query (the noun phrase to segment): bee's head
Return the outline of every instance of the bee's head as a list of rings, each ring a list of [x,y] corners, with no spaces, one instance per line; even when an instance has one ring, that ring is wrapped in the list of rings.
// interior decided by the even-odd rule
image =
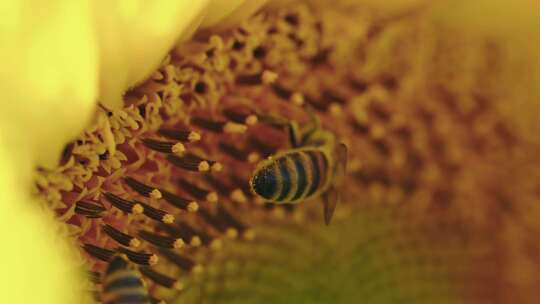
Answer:
[[[269,162],[257,168],[254,173],[250,180],[251,189],[254,194],[259,196],[267,200],[271,200],[275,195],[277,191],[278,187],[278,177],[276,173],[275,166],[274,162]]]

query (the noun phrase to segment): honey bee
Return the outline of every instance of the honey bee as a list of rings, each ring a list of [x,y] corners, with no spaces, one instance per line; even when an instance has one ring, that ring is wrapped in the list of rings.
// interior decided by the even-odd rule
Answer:
[[[322,196],[323,200],[323,210],[325,223],[329,225],[336,206],[340,200],[339,188],[342,184],[346,169],[347,157],[347,147],[342,143],[337,143],[334,134],[321,128],[321,123],[311,110],[311,122],[301,128],[296,121],[290,121],[284,118],[267,114],[259,114],[260,121],[288,129],[288,133],[291,149],[273,155],[258,164],[250,180],[250,188],[255,195],[259,196],[268,202],[276,204],[295,203]]]
[[[102,279],[103,286],[102,297],[101,301],[105,304],[150,304],[150,298],[146,288],[141,278],[140,272],[135,268],[124,258],[120,255],[116,255],[111,259]]]

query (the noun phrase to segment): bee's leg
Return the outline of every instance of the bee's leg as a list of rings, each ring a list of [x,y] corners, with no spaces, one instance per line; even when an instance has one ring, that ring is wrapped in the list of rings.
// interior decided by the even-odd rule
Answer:
[[[302,136],[300,128],[296,121],[290,120],[281,116],[269,114],[261,113],[257,113],[259,121],[270,124],[270,125],[281,128],[286,128],[287,130],[290,143],[293,148],[296,148],[300,146],[302,141]]]
[[[310,118],[309,123],[306,124],[299,132],[301,135],[301,145],[305,145],[309,140],[310,138],[316,131],[321,129],[321,123],[319,118],[316,114],[314,109],[311,106],[308,105],[304,106]]]
[[[288,125],[289,140],[292,147],[296,148],[301,146],[302,144],[302,136],[299,125],[296,121],[291,121]]]
[[[308,114],[310,118],[310,122],[309,124],[312,128],[316,129],[320,129],[321,128],[321,124],[320,120],[312,106],[306,105],[305,107]]]
[[[335,169],[333,178],[333,182],[329,189],[323,194],[323,209],[325,224],[329,225],[333,215],[335,209],[341,198],[340,191],[342,191],[342,187],[346,171],[348,149],[342,142],[336,146],[335,153]]]

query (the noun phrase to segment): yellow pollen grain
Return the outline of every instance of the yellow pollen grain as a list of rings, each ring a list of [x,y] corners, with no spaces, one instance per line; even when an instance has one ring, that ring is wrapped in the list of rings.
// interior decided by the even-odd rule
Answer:
[[[198,171],[203,172],[205,172],[209,170],[210,168],[210,166],[208,162],[207,161],[203,161],[199,163],[198,167]]]
[[[134,238],[130,240],[129,245],[130,247],[135,248],[139,247],[141,243],[139,239]]]
[[[188,141],[191,142],[195,142],[201,140],[201,135],[198,133],[194,131],[192,131],[188,136]]]
[[[162,222],[168,224],[170,224],[174,222],[175,218],[172,214],[167,214],[162,217]]]
[[[180,155],[184,153],[185,152],[185,148],[183,144],[181,143],[176,143],[172,148],[172,152],[175,154]]]
[[[269,70],[265,70],[262,75],[262,78],[263,84],[270,84],[274,83],[277,79],[278,78],[278,74]]]
[[[206,199],[208,202],[212,203],[216,203],[218,200],[218,194],[215,192],[211,192],[207,194]]]
[[[138,204],[135,204],[132,208],[132,210],[131,210],[133,214],[142,214],[144,210],[143,206],[142,205],[137,203]]]
[[[247,130],[247,126],[245,125],[232,122],[227,122],[224,127],[223,129],[225,133],[245,133]]]
[[[185,242],[181,239],[176,239],[173,244],[173,248],[177,249],[181,248],[185,246]]]
[[[257,116],[252,114],[253,115],[249,115],[245,120],[245,124],[250,126],[254,125],[258,123],[258,119]]]
[[[155,189],[151,191],[149,195],[150,195],[151,198],[156,199],[161,199],[162,197],[162,193],[157,189]]]
[[[236,239],[238,237],[238,233],[237,229],[233,228],[227,228],[226,233],[227,237],[231,239]]]
[[[213,163],[215,164],[212,164],[211,168],[212,172],[221,172],[223,168],[223,165],[221,163],[217,162]]]
[[[241,189],[236,189],[232,191],[230,195],[231,200],[232,200],[239,203],[246,203],[247,201],[247,199],[245,195]]]
[[[198,211],[199,207],[198,203],[196,202],[192,202],[188,203],[187,207],[187,211],[190,212],[194,212]]]
[[[198,247],[202,245],[202,242],[199,236],[194,236],[191,238],[190,245],[194,247]]]
[[[256,152],[251,152],[250,154],[249,152],[247,159],[249,163],[255,163],[259,161],[260,159],[260,154]]]
[[[304,104],[304,98],[302,94],[298,92],[296,92],[292,94],[290,98],[291,101],[294,105],[301,106]]]
[[[153,254],[150,258],[148,262],[150,266],[151,265],[156,265],[158,263],[159,259],[159,257],[157,255]]]

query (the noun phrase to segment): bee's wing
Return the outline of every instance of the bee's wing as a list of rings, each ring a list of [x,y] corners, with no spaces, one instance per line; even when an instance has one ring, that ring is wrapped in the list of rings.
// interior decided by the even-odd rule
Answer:
[[[335,209],[340,200],[340,194],[337,188],[333,185],[323,194],[323,206],[324,220],[326,225],[329,225],[333,216],[334,212]]]
[[[346,146],[342,143],[337,145],[335,153],[335,159],[336,165],[334,179],[333,183],[327,191],[323,195],[324,213],[324,217],[326,225],[330,223],[335,209],[341,198],[340,193],[343,183],[346,171],[347,160],[348,150]]]

